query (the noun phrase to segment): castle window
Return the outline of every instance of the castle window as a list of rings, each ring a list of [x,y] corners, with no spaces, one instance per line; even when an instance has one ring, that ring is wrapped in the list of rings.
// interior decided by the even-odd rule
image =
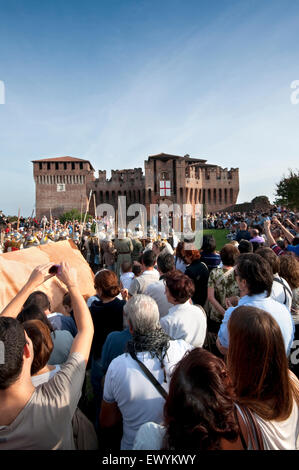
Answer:
[[[47,163],[47,170],[51,170],[49,169],[51,168],[50,163]]]
[[[75,170],[75,164],[73,161],[71,165],[72,170]]]
[[[64,170],[67,170],[67,164],[68,163],[64,162]]]
[[[55,170],[59,170],[59,165],[56,161],[55,166]]]
[[[42,163],[39,163],[39,170],[42,170]]]
[[[80,165],[80,170],[83,170],[83,163],[81,161],[80,163],[79,167]]]

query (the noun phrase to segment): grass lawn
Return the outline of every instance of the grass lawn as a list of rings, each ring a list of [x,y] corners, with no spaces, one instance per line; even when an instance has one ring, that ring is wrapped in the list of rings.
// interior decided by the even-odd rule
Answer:
[[[203,235],[213,235],[216,241],[216,247],[217,251],[220,251],[223,246],[230,241],[226,238],[226,236],[229,232],[229,230],[225,229],[205,229],[207,230],[203,230]]]

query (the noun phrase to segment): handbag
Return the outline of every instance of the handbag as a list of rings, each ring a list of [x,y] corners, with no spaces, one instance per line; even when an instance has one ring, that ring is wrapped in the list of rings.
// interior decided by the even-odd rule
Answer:
[[[168,396],[168,395],[166,391],[157,380],[149,370],[137,357],[135,353],[136,352],[130,352],[131,357],[138,363],[140,367],[148,378],[150,380],[157,390],[162,396],[165,400]]]

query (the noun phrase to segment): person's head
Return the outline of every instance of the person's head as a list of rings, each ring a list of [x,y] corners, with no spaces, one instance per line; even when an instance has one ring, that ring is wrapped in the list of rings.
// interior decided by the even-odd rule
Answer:
[[[247,229],[247,225],[244,221],[240,223],[240,230],[242,231],[246,231]]]
[[[23,323],[24,329],[31,340],[33,345],[34,355],[33,361],[31,367],[31,375],[34,375],[41,370],[46,366],[50,358],[51,354],[53,350],[53,342],[51,336],[50,330],[44,323],[39,320],[30,320]]]
[[[265,291],[267,292],[267,296],[270,296],[273,280],[273,275],[268,262],[259,255],[254,253],[240,255],[238,258],[235,270],[235,275],[241,293],[251,296],[263,293]]]
[[[120,292],[120,288],[117,276],[115,272],[107,269],[103,269],[98,271],[94,279],[94,286],[100,298],[113,298],[117,296]]]
[[[196,348],[187,353],[176,366],[172,375],[167,399],[164,408],[164,423],[166,430],[164,441],[164,449],[171,450],[183,449],[214,450],[220,449],[220,439],[224,439],[232,441],[236,440],[238,435],[238,429],[234,419],[234,397],[232,388],[224,362],[213,354],[202,348]]]
[[[167,299],[170,303],[175,304],[182,304],[186,302],[194,295],[195,289],[194,283],[192,279],[186,275],[177,270],[175,270],[166,274],[164,278],[165,286],[165,291]]]
[[[267,420],[280,419],[286,419],[292,411],[292,395],[288,372],[288,362],[281,330],[275,319],[268,313],[255,307],[247,306],[236,307],[232,313],[228,325],[229,336],[230,340],[227,360],[228,370],[233,383],[238,402],[247,406],[263,418]]]
[[[53,333],[54,329],[51,323],[48,319],[43,310],[37,305],[32,303],[26,306],[28,307],[23,307],[23,308],[19,314],[18,313],[17,319],[19,322],[24,323],[25,321],[34,320],[39,320],[43,322],[49,329]]]
[[[144,294],[136,294],[130,298],[128,302],[124,305],[124,314],[129,324],[130,330],[136,335],[146,335],[160,327],[159,320],[159,312],[157,304],[154,299]]]
[[[70,315],[73,309],[72,308],[72,303],[70,294],[67,292],[66,294],[65,292],[62,303],[66,314],[69,315]]]
[[[122,273],[125,273],[132,272],[132,263],[129,261],[124,261],[121,265],[121,269]]]
[[[183,259],[184,257],[184,242],[180,242],[177,244],[176,251],[176,257],[180,259]]]
[[[267,247],[261,247],[257,249],[255,253],[259,255],[268,262],[271,268],[272,272],[273,275],[278,273],[279,271],[280,261],[280,257],[277,256],[271,248]]]
[[[22,373],[24,368],[27,368],[27,372],[30,376],[30,370],[33,357],[33,347],[30,339],[26,335],[23,325],[17,320],[13,318],[3,316],[5,317],[0,317],[0,340],[1,350],[3,350],[3,360],[0,361],[0,390],[5,390],[16,383]]]
[[[242,239],[239,243],[238,249],[240,253],[240,254],[247,253],[252,253],[253,251],[253,247],[251,242],[247,240]]]
[[[147,250],[143,253],[142,258],[142,264],[145,269],[153,268],[155,266],[156,260],[156,255],[153,250]]]
[[[160,273],[161,274],[165,274],[174,270],[175,268],[175,264],[174,257],[172,254],[168,253],[164,254],[160,254],[157,259],[157,266]]]
[[[23,306],[24,308],[31,304],[37,305],[42,311],[46,313],[50,313],[51,311],[51,306],[50,301],[48,297],[44,292],[38,290],[29,295]]]
[[[259,235],[259,231],[257,229],[253,228],[250,229],[250,234],[252,238],[254,238],[258,236]]]
[[[201,255],[199,250],[197,249],[187,250],[189,249],[184,249],[183,252],[183,257],[187,264],[191,264],[196,260],[200,259]]]
[[[135,277],[139,277],[142,273],[142,267],[141,263],[140,263],[136,261],[134,261],[133,264],[132,271],[135,276]]]
[[[230,243],[224,245],[220,252],[220,254],[221,260],[224,266],[234,266],[239,255],[240,254],[238,248]]]
[[[153,247],[152,249],[156,257],[158,256],[165,246],[165,245],[161,240],[157,240],[153,242]]]
[[[299,286],[299,262],[297,258],[289,254],[287,254],[280,257],[280,265],[279,272],[280,276],[286,280],[292,289],[298,288]]]
[[[213,235],[203,235],[203,239],[202,246],[201,250],[205,253],[210,254],[215,252],[216,248],[216,243],[215,239]]]
[[[262,243],[255,241],[250,242],[252,243],[253,250],[254,254],[259,248],[264,246],[264,243]]]

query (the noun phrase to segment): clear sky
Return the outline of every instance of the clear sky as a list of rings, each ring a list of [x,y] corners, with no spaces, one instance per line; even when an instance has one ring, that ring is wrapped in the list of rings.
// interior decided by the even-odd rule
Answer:
[[[0,81],[5,87],[5,104],[0,104],[0,149],[1,167],[0,208],[7,214],[16,214],[20,206],[24,215],[30,215],[34,207],[35,197],[31,160],[68,155],[88,159],[96,169],[144,168],[144,160],[150,155],[162,152],[208,159],[208,163],[240,168],[240,192],[238,202],[250,201],[256,195],[266,195],[273,201],[275,185],[288,168],[299,168],[299,106],[291,103],[291,82],[299,79],[299,2],[292,0],[204,0],[19,0],[0,0]]]

